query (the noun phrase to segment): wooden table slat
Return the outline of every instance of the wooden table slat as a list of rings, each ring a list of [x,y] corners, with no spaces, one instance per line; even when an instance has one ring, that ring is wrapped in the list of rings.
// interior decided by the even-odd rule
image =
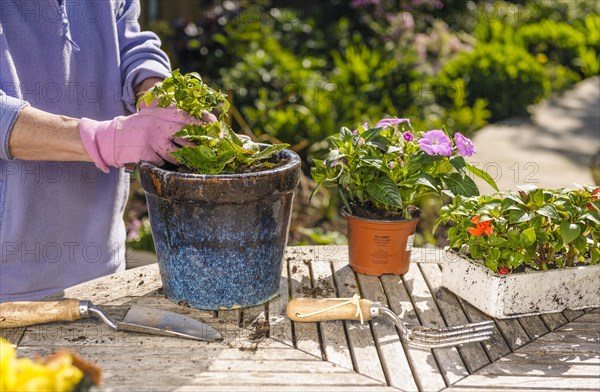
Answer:
[[[402,277],[411,298],[418,317],[422,325],[430,327],[446,327],[445,323],[439,311],[428,286],[422,275],[418,265],[412,265],[407,273]],[[469,374],[456,347],[450,348],[434,349],[433,353],[447,384],[450,385]]]
[[[318,323],[322,341],[325,357],[328,361],[348,369],[353,369],[353,363],[343,321],[329,321]],[[336,298],[337,295],[330,262],[325,260],[313,260],[311,265],[313,273],[314,286],[316,297],[325,298]]]
[[[294,344],[292,332],[292,322],[286,317],[285,312],[289,297],[289,261],[293,257],[291,252],[286,252],[283,262],[282,269],[282,277],[280,281],[279,296],[275,298],[268,303],[268,311],[270,330],[270,337],[293,347]]]
[[[519,321],[524,330],[527,334],[530,340],[535,340],[535,339],[548,333],[549,331],[542,319],[538,316],[527,316],[518,318]]]
[[[511,352],[511,350],[500,329],[500,325],[496,322],[496,326],[491,337],[482,344],[490,360],[494,361]],[[491,318],[461,298],[457,298],[459,303],[464,310],[465,314],[467,315],[470,322],[475,322],[489,320]]]
[[[398,331],[392,321],[384,317],[372,320],[371,325],[382,366],[385,372],[388,384],[404,391],[413,391],[418,389],[414,378],[413,373]],[[386,296],[382,287],[380,280],[376,277],[358,274],[362,297],[374,301],[379,302],[384,306],[389,307]]]
[[[410,362],[417,385],[420,390],[429,391],[436,391],[444,388],[446,384],[436,361],[431,350],[421,349],[405,346],[405,351]],[[385,275],[380,278],[387,297],[390,308],[407,324],[418,325],[419,323],[415,310],[405,287],[404,283],[400,277],[389,275]]]
[[[550,313],[548,314],[543,314],[539,316],[544,322],[550,331],[553,331],[563,325],[567,323],[568,320],[566,318],[562,313]]]
[[[469,323],[469,321],[462,309],[455,295],[441,286],[442,280],[442,276],[441,271],[438,265],[433,263],[422,263],[418,265],[427,283],[434,291],[433,297],[436,302],[443,317],[448,325],[461,325]],[[490,361],[481,343],[464,345],[458,348],[469,372],[472,373],[484,366],[488,365]]]
[[[360,373],[379,381],[386,382],[385,374],[381,365],[376,347],[373,343],[374,338],[370,327],[368,323],[361,325],[360,322],[352,321],[344,321],[347,335],[355,366],[355,370]],[[358,292],[358,284],[353,271],[347,263],[332,263],[333,274],[338,294],[340,298],[347,298],[351,297]]]

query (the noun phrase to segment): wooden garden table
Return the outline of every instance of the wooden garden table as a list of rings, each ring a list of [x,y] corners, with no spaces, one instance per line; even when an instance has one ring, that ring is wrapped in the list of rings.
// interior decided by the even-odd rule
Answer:
[[[361,324],[356,322],[293,323],[283,316],[288,297],[349,297],[355,293],[390,307],[407,323],[443,326],[481,320],[487,317],[440,286],[441,270],[438,264],[441,253],[438,249],[415,248],[409,273],[402,277],[386,276],[379,278],[354,274],[347,264],[347,249],[343,246],[288,247],[279,296],[262,306],[242,310],[211,312],[190,309],[173,303],[163,297],[157,264],[140,267],[79,285],[53,296],[87,299],[100,306],[117,319],[122,318],[132,303],[179,312],[201,320],[218,328],[227,339],[220,344],[173,338],[112,331],[100,321],[89,319],[73,323],[57,323],[2,331],[2,335],[18,345],[18,354],[28,356],[45,355],[63,346],[98,364],[104,371],[103,390],[204,391],[216,390],[305,391],[448,390],[452,391],[505,390],[598,390],[600,386],[600,310],[574,311],[496,321],[497,330],[490,341],[455,348],[428,350],[411,348],[402,343],[395,327],[383,319]],[[266,338],[266,326],[271,326]]]

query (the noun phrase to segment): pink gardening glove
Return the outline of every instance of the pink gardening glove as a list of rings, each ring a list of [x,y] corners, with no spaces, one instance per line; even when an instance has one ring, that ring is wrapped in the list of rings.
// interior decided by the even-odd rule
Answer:
[[[86,118],[81,119],[79,129],[83,146],[98,168],[108,174],[109,166],[116,167],[122,167],[127,163],[136,163],[142,161],[147,161],[160,166],[166,161],[177,163],[169,154],[180,146],[174,144],[172,135],[190,123],[200,125],[204,123],[217,121],[214,115],[204,112],[202,119],[196,118],[179,109],[168,107],[170,108],[147,108],[128,116],[120,116],[108,121],[97,121]],[[185,141],[177,142],[181,145],[186,145]]]

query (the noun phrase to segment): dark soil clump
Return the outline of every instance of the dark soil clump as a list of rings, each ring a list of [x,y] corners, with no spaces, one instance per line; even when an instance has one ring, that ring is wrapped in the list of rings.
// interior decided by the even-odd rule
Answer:
[[[350,201],[349,203],[352,215],[359,218],[375,220],[400,221],[405,220],[403,212],[399,211],[398,212],[378,209],[371,203],[367,201],[364,205],[356,201]],[[414,206],[409,206],[408,208],[412,219],[416,219],[420,217],[420,210]]]

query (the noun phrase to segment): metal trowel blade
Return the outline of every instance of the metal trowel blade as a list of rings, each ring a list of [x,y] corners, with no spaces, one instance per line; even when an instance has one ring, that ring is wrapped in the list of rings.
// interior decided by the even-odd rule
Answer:
[[[177,337],[207,341],[215,341],[222,340],[222,335],[216,330],[207,324],[179,314],[163,310],[138,306],[132,306],[122,322],[117,323],[118,330],[135,332]]]

